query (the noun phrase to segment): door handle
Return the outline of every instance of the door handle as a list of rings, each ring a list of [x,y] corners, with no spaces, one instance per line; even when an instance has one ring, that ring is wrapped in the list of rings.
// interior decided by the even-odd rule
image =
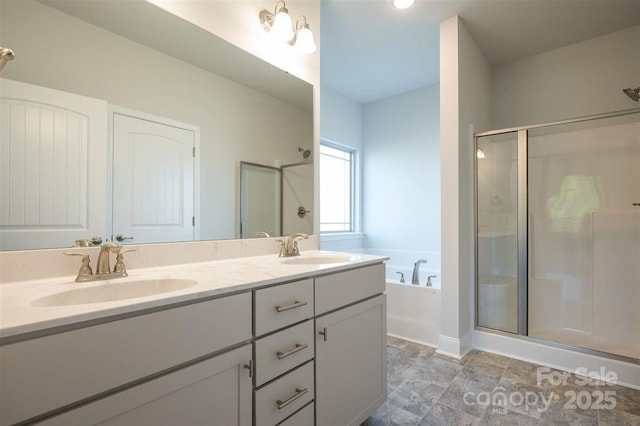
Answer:
[[[132,240],[135,238],[133,237],[129,237],[125,236],[121,233],[116,235],[115,239],[120,242],[127,240]]]

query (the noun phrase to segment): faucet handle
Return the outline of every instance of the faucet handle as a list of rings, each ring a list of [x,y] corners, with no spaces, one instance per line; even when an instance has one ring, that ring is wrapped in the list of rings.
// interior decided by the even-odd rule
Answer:
[[[405,279],[404,274],[403,272],[398,271],[395,273],[400,274],[400,283],[405,283]]]
[[[126,267],[124,263],[124,258],[123,254],[129,252],[136,251],[139,249],[133,248],[131,249],[119,250],[117,251],[116,262],[114,266],[113,272],[122,274],[122,276],[128,276],[128,273],[126,271]],[[121,248],[121,246],[118,247]]]
[[[431,288],[432,284],[431,278],[435,278],[438,276],[436,275],[431,275],[433,276],[428,276],[426,286]]]
[[[280,245],[279,257],[287,257],[286,252],[287,254],[286,244],[287,244],[285,240],[279,239],[275,240],[274,241],[280,244]]]
[[[64,255],[73,256],[82,256],[81,265],[76,278],[75,281],[78,282],[88,281],[93,274],[90,264],[90,256],[87,254],[79,252],[63,252]]]

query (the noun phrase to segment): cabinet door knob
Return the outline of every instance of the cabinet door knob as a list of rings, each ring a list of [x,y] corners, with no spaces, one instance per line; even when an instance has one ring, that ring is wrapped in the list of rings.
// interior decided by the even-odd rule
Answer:
[[[324,341],[327,341],[327,329],[325,326],[320,332],[319,330],[319,335],[322,335]]]
[[[244,365],[244,369],[245,368],[249,370],[249,377],[252,378],[253,376],[253,360],[250,360],[249,363]]]

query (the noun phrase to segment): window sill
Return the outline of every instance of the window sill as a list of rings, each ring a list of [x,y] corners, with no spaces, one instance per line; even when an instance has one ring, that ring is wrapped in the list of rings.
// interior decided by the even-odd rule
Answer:
[[[320,241],[335,241],[352,240],[363,239],[365,235],[364,233],[356,232],[346,232],[342,233],[332,233],[320,234]]]

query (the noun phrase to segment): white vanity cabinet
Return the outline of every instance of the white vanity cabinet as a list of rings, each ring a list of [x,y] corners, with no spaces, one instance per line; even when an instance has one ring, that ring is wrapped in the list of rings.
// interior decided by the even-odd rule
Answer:
[[[359,425],[365,421],[386,398],[387,391],[386,364],[386,297],[383,293],[384,289],[384,271],[382,264],[316,278],[315,283],[316,309],[327,313],[316,318],[316,426]]]
[[[236,293],[122,314],[69,325],[35,335],[18,335],[0,342],[0,426],[19,424],[40,424],[50,426],[84,425],[135,426],[157,425],[286,426],[333,426],[360,425],[386,398],[386,306],[383,263],[370,263],[339,272],[312,271],[294,281],[246,288]]]

